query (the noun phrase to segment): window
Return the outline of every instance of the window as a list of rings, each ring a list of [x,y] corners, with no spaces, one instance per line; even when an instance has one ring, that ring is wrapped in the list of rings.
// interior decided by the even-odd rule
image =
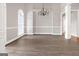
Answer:
[[[23,10],[19,9],[18,12],[18,35],[20,35],[24,33],[24,15]]]

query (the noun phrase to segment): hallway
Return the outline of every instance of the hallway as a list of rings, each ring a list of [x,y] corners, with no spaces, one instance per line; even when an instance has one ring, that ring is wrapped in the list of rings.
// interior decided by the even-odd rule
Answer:
[[[55,35],[57,36],[53,35],[28,35],[26,36],[27,35],[24,36],[12,43],[6,46],[7,52],[8,50],[8,55],[11,56],[61,56],[65,55],[63,56],[76,55],[77,56],[78,55],[79,57],[79,40],[77,38],[73,38],[69,40],[64,39],[64,37],[63,36],[59,36]]]

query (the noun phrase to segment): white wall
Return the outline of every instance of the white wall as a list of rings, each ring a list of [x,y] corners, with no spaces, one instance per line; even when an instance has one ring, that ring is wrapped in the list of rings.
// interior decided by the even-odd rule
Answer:
[[[73,3],[71,4],[72,14],[71,12],[72,16],[71,19],[72,17],[71,22],[71,27],[72,25],[71,34],[74,36],[79,37],[79,3]]]
[[[79,3],[72,3],[71,6],[72,11],[71,14],[71,35],[78,37],[79,37]]]
[[[25,21],[26,19],[25,24],[25,34],[33,34],[33,7],[32,3],[30,3],[26,4],[28,3],[24,4],[25,16]]]
[[[53,33],[57,35],[61,35],[62,33],[62,26],[61,22],[62,24],[61,13],[61,9],[60,5],[57,5],[53,7]]]
[[[27,25],[26,30],[27,28],[27,34],[33,34],[33,11],[31,10],[27,12]]]
[[[36,21],[34,22],[35,23],[34,30],[36,30],[34,31],[34,34],[52,34],[53,33],[53,14],[51,10],[49,11],[49,14],[45,16],[38,15],[39,10],[38,12],[36,12],[36,20],[33,21]],[[35,23],[36,22],[36,23]]]
[[[25,16],[24,20],[25,18],[24,23],[25,21],[24,27],[25,27],[24,31],[26,34],[31,33],[32,35],[33,31],[35,33],[53,33],[55,35],[60,35],[61,33],[61,25],[62,27],[61,22],[61,9],[60,4],[45,4],[47,8],[49,8],[50,9],[49,14],[50,12],[49,16],[43,17],[40,16],[40,17],[36,14],[37,15],[32,14],[34,13],[33,10],[34,6],[37,10],[40,9],[41,9],[42,5],[43,4],[35,4],[35,7],[34,4],[29,3],[31,4],[27,4],[19,3],[20,4],[16,3],[7,3],[7,39],[8,41],[18,36],[18,9],[22,9],[24,12],[24,18]],[[42,27],[43,28],[39,28],[40,29],[37,28],[33,28],[36,27],[40,27],[41,25]],[[32,26],[30,28],[27,26]],[[45,28],[44,29],[43,27],[47,27]],[[36,21],[36,25],[35,23]]]
[[[39,17],[38,12],[42,7],[42,4],[40,3],[38,4],[33,4],[29,6],[31,7],[27,7],[30,8],[34,8],[35,9],[33,13],[34,13],[33,16],[33,33],[37,34],[41,34],[45,33],[49,34],[60,35],[62,31],[62,27],[61,22],[62,24],[61,20],[62,22],[61,17],[61,8],[60,4],[51,4],[47,3],[49,4],[44,4],[45,8],[49,10],[49,16],[46,16],[42,17],[44,16],[40,16]],[[27,9],[27,8],[26,8],[26,9]]]
[[[71,20],[71,33],[74,37],[75,36],[79,37],[79,11],[72,11],[71,15],[72,13]]]
[[[32,34],[34,33],[40,34],[40,33],[51,33],[55,35],[60,35],[62,31],[62,25],[61,24],[62,22],[61,22],[62,20],[61,20],[61,7],[60,4],[55,4],[54,2],[53,4],[49,4],[49,3],[45,4],[45,8],[48,9],[50,11],[49,13],[50,13],[49,16],[43,17],[42,16],[38,16],[37,11],[42,8],[42,3],[40,3],[38,4],[37,2],[36,4],[30,3],[29,4],[25,4],[25,14],[26,14],[26,20],[27,20],[26,23],[29,23],[27,22],[29,17],[27,17],[27,15],[29,11],[33,12],[31,13],[32,17],[30,16],[31,17],[31,22],[30,25],[33,25],[33,27],[32,30],[29,30]],[[26,24],[26,32],[25,31],[26,35],[28,30],[27,30],[27,24]],[[32,20],[32,17],[33,17],[33,20]],[[35,9],[33,10],[33,8]],[[33,30],[33,33],[32,33]],[[32,14],[33,13],[33,15]],[[32,21],[34,21],[32,22]],[[49,19],[49,20],[48,19]],[[44,28],[45,27],[45,28]],[[52,28],[53,28],[53,29]]]
[[[78,22],[77,24],[78,20],[78,12],[76,11],[72,11],[71,16],[72,14],[71,19],[71,29],[72,27],[71,32],[72,35],[77,35],[77,26]]]
[[[22,9],[24,13],[24,4],[20,3],[7,3],[7,41],[8,41],[18,36],[18,10],[21,9]],[[24,21],[25,23],[25,20]]]

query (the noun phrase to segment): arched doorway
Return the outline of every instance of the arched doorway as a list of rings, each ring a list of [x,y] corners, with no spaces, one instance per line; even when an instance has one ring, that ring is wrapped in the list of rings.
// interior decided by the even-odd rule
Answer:
[[[22,9],[19,9],[18,12],[18,35],[20,35],[24,33],[24,13]]]

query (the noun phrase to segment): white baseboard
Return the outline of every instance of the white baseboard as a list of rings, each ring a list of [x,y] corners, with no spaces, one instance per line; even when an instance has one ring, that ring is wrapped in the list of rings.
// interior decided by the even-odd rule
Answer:
[[[33,33],[24,33],[24,35],[33,35]]]
[[[36,34],[46,34],[57,35],[63,35],[60,33],[33,33]]]
[[[51,33],[33,33],[36,34],[53,34]]]
[[[46,34],[57,35],[62,35],[62,33],[25,33],[25,35],[29,35],[38,34]]]
[[[63,35],[60,33],[53,33],[53,35]]]
[[[20,35],[14,38],[7,42],[6,42],[5,46],[6,45],[18,39],[23,36],[25,35],[23,34]]]
[[[72,36],[79,37],[77,34],[71,34]]]

